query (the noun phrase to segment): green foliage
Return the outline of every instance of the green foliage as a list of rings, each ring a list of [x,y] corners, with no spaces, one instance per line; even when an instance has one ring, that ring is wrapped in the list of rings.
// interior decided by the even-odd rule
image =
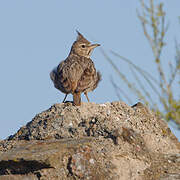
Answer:
[[[129,64],[132,74],[135,79],[135,83],[129,81],[127,75],[123,74],[109,56],[102,50],[102,52],[108,61],[112,66],[119,76],[126,84],[131,91],[140,99],[146,104],[150,106],[152,110],[162,117],[167,121],[172,120],[180,127],[180,99],[175,98],[173,91],[173,86],[179,89],[180,85],[180,45],[179,47],[176,41],[176,52],[175,61],[169,63],[170,76],[169,78],[167,74],[164,70],[162,66],[163,60],[161,56],[163,48],[166,44],[164,39],[166,35],[168,29],[168,25],[166,25],[165,20],[166,14],[163,9],[163,3],[158,3],[160,4],[155,5],[154,0],[149,0],[149,6],[143,2],[145,0],[140,0],[141,6],[141,13],[137,10],[137,14],[142,26],[144,34],[149,43],[152,50],[153,56],[153,60],[157,68],[158,76],[158,80],[153,76],[149,73],[133,63],[128,59],[112,51],[110,52],[115,56]],[[112,84],[117,92],[120,91],[123,96],[130,102],[128,96],[124,94],[124,93],[112,80]],[[150,85],[150,89],[145,88],[143,84],[142,79],[143,79]],[[157,95],[158,99],[158,104],[154,99],[151,94],[152,91]],[[142,77],[140,78],[138,77],[138,73]],[[180,22],[180,16],[179,19]]]

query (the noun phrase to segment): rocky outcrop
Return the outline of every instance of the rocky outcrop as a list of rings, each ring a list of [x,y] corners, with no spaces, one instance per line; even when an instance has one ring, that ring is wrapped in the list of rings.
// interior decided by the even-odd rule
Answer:
[[[23,180],[34,180],[38,179],[42,180],[71,179],[88,179],[99,180],[103,179],[138,180],[167,180],[180,179],[180,144],[176,138],[171,132],[166,123],[161,119],[157,117],[147,108],[140,103],[131,107],[122,102],[113,102],[104,104],[84,103],[79,107],[74,106],[70,103],[55,104],[49,109],[35,116],[31,122],[27,123],[27,125],[20,128],[17,133],[0,142],[0,180],[14,179]]]

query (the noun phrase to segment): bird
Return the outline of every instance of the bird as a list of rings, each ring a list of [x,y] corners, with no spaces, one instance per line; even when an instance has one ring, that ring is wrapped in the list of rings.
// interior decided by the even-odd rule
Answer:
[[[50,77],[54,85],[54,87],[66,95],[65,96],[62,103],[64,103],[68,94],[72,94],[73,96],[73,103],[76,107],[81,105],[81,92],[82,94],[83,92],[86,97],[88,102],[90,102],[89,98],[88,97],[88,92],[93,91],[98,85],[101,79],[101,74],[98,70],[97,72],[93,62],[90,57],[92,53],[92,51],[97,47],[101,45],[99,44],[93,44],[88,41],[78,30],[77,33],[77,38],[72,45],[70,52],[67,58],[59,63],[59,65],[53,69],[50,73]]]

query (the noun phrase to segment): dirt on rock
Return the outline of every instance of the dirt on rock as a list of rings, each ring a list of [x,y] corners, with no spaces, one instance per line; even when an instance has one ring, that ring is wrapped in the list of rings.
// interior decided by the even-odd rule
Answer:
[[[122,102],[113,102],[111,103],[98,104],[92,103],[82,103],[80,107],[74,106],[70,103],[55,104],[49,109],[35,116],[27,125],[20,128],[15,134],[0,142],[0,180],[16,179],[23,180],[27,179],[30,180],[61,180],[70,179],[109,180],[113,179],[128,180],[171,180],[180,179],[180,144],[177,139],[172,133],[168,127],[167,123],[158,117],[146,107],[143,104],[139,103],[131,107]]]

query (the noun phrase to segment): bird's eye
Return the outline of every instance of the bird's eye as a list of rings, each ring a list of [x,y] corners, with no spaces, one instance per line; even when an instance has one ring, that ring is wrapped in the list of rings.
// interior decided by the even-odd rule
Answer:
[[[85,48],[85,45],[81,45],[82,48]]]

